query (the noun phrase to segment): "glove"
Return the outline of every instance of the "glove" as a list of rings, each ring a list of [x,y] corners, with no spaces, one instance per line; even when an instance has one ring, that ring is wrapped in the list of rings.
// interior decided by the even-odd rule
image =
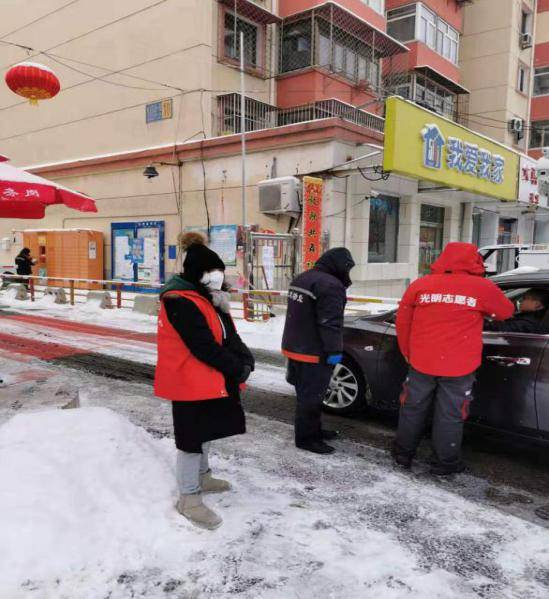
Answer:
[[[331,354],[327,357],[326,362],[328,365],[332,365],[334,366],[341,363],[343,359],[343,355],[341,354]]]
[[[250,376],[252,371],[251,367],[249,365],[245,365],[241,374],[238,380],[239,384],[242,384],[246,382]]]

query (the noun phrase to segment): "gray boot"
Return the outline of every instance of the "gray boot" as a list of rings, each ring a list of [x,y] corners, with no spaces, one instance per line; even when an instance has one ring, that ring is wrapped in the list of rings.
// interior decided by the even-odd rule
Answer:
[[[219,527],[222,522],[222,518],[209,508],[203,504],[201,493],[187,495],[181,495],[179,500],[176,505],[177,511],[195,525],[204,529],[213,530]]]
[[[227,481],[220,479],[213,478],[211,471],[207,471],[206,473],[201,475],[200,478],[201,491],[204,493],[219,493],[231,490],[232,487],[230,483]]]

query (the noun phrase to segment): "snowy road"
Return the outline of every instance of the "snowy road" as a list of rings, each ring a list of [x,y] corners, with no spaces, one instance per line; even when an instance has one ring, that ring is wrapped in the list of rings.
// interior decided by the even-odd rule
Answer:
[[[549,591],[549,529],[456,494],[452,483],[395,472],[385,452],[348,441],[337,441],[338,453],[328,459],[295,451],[290,426],[257,416],[248,417],[249,434],[215,444],[214,468],[236,484],[233,493],[208,499],[225,518],[224,526],[212,533],[196,530],[174,513],[173,442],[170,438],[170,406],[153,398],[147,387],[42,365],[42,381],[13,384],[11,402],[21,402],[15,409],[2,403],[0,415],[19,414],[0,429],[0,596],[12,599],[129,599],[133,597],[215,599],[239,597],[246,599],[445,599],[482,597],[486,599],[543,599]],[[78,385],[83,409],[36,412],[37,407],[59,402],[55,385]],[[41,366],[36,360],[14,363],[3,358],[0,365],[12,374]],[[35,401],[31,411],[25,403]]]

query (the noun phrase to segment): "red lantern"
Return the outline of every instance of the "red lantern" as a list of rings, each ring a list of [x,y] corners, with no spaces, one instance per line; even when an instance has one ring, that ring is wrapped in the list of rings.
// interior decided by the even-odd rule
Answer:
[[[52,70],[42,65],[29,62],[24,62],[10,68],[6,74],[5,79],[8,86],[13,92],[28,99],[32,105],[37,105],[39,100],[51,99],[59,93],[60,89],[60,84],[59,80]]]

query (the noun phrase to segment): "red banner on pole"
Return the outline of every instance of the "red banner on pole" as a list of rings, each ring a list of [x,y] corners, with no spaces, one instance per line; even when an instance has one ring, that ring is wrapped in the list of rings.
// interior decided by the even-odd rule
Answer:
[[[323,180],[319,178],[308,177],[304,177],[303,225],[303,237],[302,260],[303,271],[312,268],[322,253],[322,211],[323,189]]]

